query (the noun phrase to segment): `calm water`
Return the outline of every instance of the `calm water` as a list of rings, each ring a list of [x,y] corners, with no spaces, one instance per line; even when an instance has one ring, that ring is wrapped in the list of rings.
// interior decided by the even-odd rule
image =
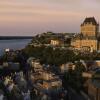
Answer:
[[[3,54],[4,50],[4,49],[8,48],[13,49],[15,50],[24,48],[31,40],[32,39],[20,39],[16,40],[0,40],[0,55]]]

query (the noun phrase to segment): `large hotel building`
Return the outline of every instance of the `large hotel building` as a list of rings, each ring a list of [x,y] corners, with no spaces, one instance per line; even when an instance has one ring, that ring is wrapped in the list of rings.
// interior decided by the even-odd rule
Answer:
[[[88,17],[90,18],[85,18],[84,22],[80,25],[81,31],[81,33],[77,35],[72,39],[71,44],[75,49],[82,50],[86,50],[84,51],[90,50],[91,52],[94,51],[100,50],[100,46],[99,35],[99,25],[95,19],[94,17]]]

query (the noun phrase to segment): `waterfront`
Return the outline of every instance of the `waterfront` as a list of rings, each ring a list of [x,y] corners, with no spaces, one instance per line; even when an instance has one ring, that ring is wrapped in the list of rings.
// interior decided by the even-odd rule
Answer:
[[[3,54],[4,49],[8,48],[13,49],[15,50],[24,48],[31,40],[32,39],[15,39],[13,40],[0,40],[0,55]]]

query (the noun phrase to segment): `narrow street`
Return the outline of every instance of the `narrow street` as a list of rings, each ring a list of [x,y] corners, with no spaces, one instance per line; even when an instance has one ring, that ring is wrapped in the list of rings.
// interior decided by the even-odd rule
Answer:
[[[76,92],[70,88],[69,87],[67,88],[68,92],[69,100],[88,100],[84,98],[81,94]]]
[[[88,99],[84,98],[84,96],[83,96],[79,93],[77,92],[69,86],[68,87],[68,83],[67,85],[66,83],[62,76],[60,77],[62,80],[62,81],[64,89],[66,89],[68,92],[68,97],[69,99],[67,100],[86,100]]]

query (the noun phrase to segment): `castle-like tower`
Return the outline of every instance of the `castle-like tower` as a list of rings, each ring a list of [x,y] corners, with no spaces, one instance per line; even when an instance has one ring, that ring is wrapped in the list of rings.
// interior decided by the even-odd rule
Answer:
[[[98,42],[99,30],[99,25],[96,21],[94,17],[87,17],[89,18],[85,18],[85,19],[81,25],[80,26],[81,31],[79,35],[78,33],[78,36],[77,36],[72,40],[71,45],[75,47],[74,48],[81,50],[88,50],[92,52],[92,51],[96,51],[99,50],[100,44],[99,40]]]
[[[82,33],[84,37],[93,37],[97,38],[99,31],[99,25],[96,21],[94,17],[88,17],[90,18],[85,18],[84,22],[81,24],[81,33]]]

